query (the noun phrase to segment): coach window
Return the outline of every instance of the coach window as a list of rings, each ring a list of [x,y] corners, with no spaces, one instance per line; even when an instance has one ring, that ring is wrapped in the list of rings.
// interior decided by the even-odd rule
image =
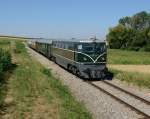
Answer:
[[[69,43],[68,49],[73,50],[73,44]]]
[[[65,44],[63,44],[63,49],[65,49]]]
[[[65,49],[67,49],[68,48],[66,43],[65,45]]]
[[[57,43],[57,48],[59,48],[59,43]]]
[[[82,45],[78,45],[78,49],[81,50],[82,49]]]

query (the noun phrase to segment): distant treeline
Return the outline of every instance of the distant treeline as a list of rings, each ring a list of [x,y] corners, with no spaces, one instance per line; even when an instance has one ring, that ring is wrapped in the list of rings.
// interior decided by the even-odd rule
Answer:
[[[43,39],[41,38],[36,38],[28,37],[16,36],[10,36],[4,35],[0,35],[0,38],[9,38],[14,39],[12,38],[19,39],[26,39],[24,40],[29,39]]]
[[[109,45],[109,48],[116,49],[126,49],[138,51],[141,50],[146,51],[150,51],[150,14],[144,11],[139,13],[138,13],[130,17],[127,16],[120,19],[118,25],[114,27],[109,29],[109,32],[107,36],[107,40]]]

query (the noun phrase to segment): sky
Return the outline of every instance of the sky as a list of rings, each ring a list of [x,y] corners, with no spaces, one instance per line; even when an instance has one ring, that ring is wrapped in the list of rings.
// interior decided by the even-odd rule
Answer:
[[[105,39],[106,34],[108,33],[108,29],[113,26],[117,25],[118,21],[121,17],[127,16],[131,16],[138,12],[145,11],[150,12],[150,0],[0,0],[0,35],[9,35],[22,36],[31,37],[54,38],[90,38],[95,36],[101,39]]]

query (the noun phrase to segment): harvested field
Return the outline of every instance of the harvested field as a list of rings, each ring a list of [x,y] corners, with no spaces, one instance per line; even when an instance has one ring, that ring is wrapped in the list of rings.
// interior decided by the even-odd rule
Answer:
[[[108,67],[114,69],[128,72],[136,72],[150,74],[150,65],[119,65],[115,64],[117,65],[109,64]]]

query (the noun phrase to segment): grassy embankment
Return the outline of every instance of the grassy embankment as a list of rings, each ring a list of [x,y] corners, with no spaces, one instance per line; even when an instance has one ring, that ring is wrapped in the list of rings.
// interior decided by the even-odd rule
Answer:
[[[16,49],[14,50],[14,54],[17,64],[17,66],[15,70],[9,80],[9,91],[13,99],[13,101],[11,107],[8,107],[9,109],[14,108],[13,112],[10,113],[10,117],[13,118],[17,119],[28,118],[34,118],[39,119],[37,118],[50,119],[48,118],[55,119],[61,118],[64,119],[89,119],[93,118],[91,116],[84,106],[76,101],[75,100],[66,86],[62,85],[62,84],[59,80],[54,78],[51,73],[49,69],[45,69],[42,65],[30,57],[27,52],[25,48],[23,43],[16,41]]]
[[[11,62],[11,61],[10,46],[9,48],[10,44],[11,43],[7,40],[0,40],[0,108],[3,104],[6,92],[6,80],[3,79],[7,79],[9,77],[9,73],[10,74],[13,67],[11,66],[13,66]]]
[[[129,65],[127,64],[141,65],[150,64],[150,52],[141,52],[129,51],[119,50],[109,49],[108,52],[108,66],[112,64],[116,64],[116,65],[122,64]],[[123,71],[115,69],[110,68],[109,70],[114,73],[114,77],[119,80],[124,81],[131,84],[136,85],[140,87],[144,87],[150,89],[150,74],[141,73],[135,72]]]

